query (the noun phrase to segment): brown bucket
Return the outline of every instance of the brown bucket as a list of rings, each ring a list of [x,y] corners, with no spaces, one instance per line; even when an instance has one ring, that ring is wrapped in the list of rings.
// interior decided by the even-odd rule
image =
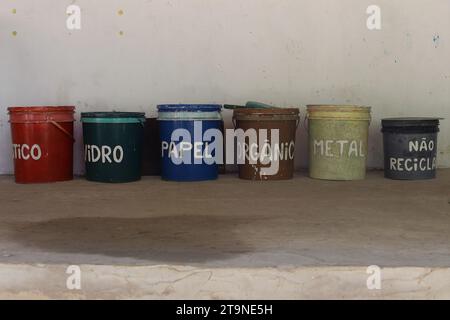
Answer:
[[[238,159],[241,154],[241,163],[238,162],[239,172],[239,178],[249,180],[281,180],[293,178],[294,170],[295,142],[296,132],[299,121],[299,109],[295,108],[270,108],[264,109],[248,108],[246,109],[235,109],[233,116],[233,120],[236,129],[242,129],[244,133],[244,143],[240,142],[238,137],[237,148]],[[254,135],[252,143],[250,140],[252,130],[248,130],[253,128],[256,132],[256,140]],[[278,129],[278,143],[271,138],[276,138],[274,129]],[[266,135],[264,133],[261,129],[265,129]]]

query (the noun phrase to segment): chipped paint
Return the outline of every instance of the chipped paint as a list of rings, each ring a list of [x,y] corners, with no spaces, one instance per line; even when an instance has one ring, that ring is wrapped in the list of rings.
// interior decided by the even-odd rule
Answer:
[[[440,40],[440,36],[439,35],[435,35],[434,37],[433,35],[433,42],[436,49],[439,45]]]

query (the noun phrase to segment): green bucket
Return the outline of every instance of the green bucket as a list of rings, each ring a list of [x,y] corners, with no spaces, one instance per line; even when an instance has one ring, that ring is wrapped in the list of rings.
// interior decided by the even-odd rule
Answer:
[[[365,178],[368,147],[368,132],[370,121],[370,107],[351,106],[341,105],[308,105],[307,110],[309,141],[309,175],[311,178],[328,180],[360,180]]]
[[[83,134],[85,159],[86,175],[87,180],[101,182],[118,183],[136,181],[141,179],[142,148],[145,117],[145,113],[127,112],[90,112],[81,114],[81,120],[83,124]]]

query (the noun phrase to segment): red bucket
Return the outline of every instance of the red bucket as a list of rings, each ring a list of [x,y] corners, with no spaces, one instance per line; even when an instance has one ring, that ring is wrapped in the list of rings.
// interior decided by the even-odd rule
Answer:
[[[73,180],[73,146],[74,140],[73,133],[74,111],[75,107],[71,106],[48,107],[12,107],[8,108],[11,126],[15,175],[15,181],[18,183],[40,183]]]

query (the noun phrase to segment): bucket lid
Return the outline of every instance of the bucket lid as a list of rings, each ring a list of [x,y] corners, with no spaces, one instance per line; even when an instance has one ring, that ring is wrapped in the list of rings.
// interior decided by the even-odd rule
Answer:
[[[217,112],[221,111],[222,107],[221,105],[215,104],[166,104],[164,105],[158,105],[157,107],[159,112]]]
[[[431,117],[399,117],[397,118],[386,118],[382,119],[382,126],[385,127],[418,127],[435,126],[439,126],[439,121],[443,118]]]
[[[74,114],[75,106],[25,106],[23,107],[10,107],[8,108],[10,120],[11,123],[36,123],[59,122],[74,122]]]
[[[275,118],[280,118],[280,120],[298,120],[299,114],[299,108],[246,108],[244,109],[235,109],[234,112],[233,117],[238,120],[275,120]]]
[[[15,106],[13,107],[9,107],[8,110],[10,113],[23,112],[28,112],[26,113],[34,112],[38,113],[57,112],[74,112],[75,108],[74,106]]]
[[[329,112],[370,112],[371,108],[371,107],[364,106],[348,105],[307,105],[307,108],[308,112],[324,111]]]
[[[364,106],[346,105],[307,105],[308,119],[329,119],[352,120],[370,120],[371,107]]]
[[[239,114],[248,115],[298,115],[299,113],[299,109],[295,108],[244,108],[242,109],[236,109],[234,112],[235,115],[241,115]]]
[[[81,113],[81,117],[84,118],[145,118],[145,113],[141,112],[119,112],[113,111],[111,112],[87,112]]]

